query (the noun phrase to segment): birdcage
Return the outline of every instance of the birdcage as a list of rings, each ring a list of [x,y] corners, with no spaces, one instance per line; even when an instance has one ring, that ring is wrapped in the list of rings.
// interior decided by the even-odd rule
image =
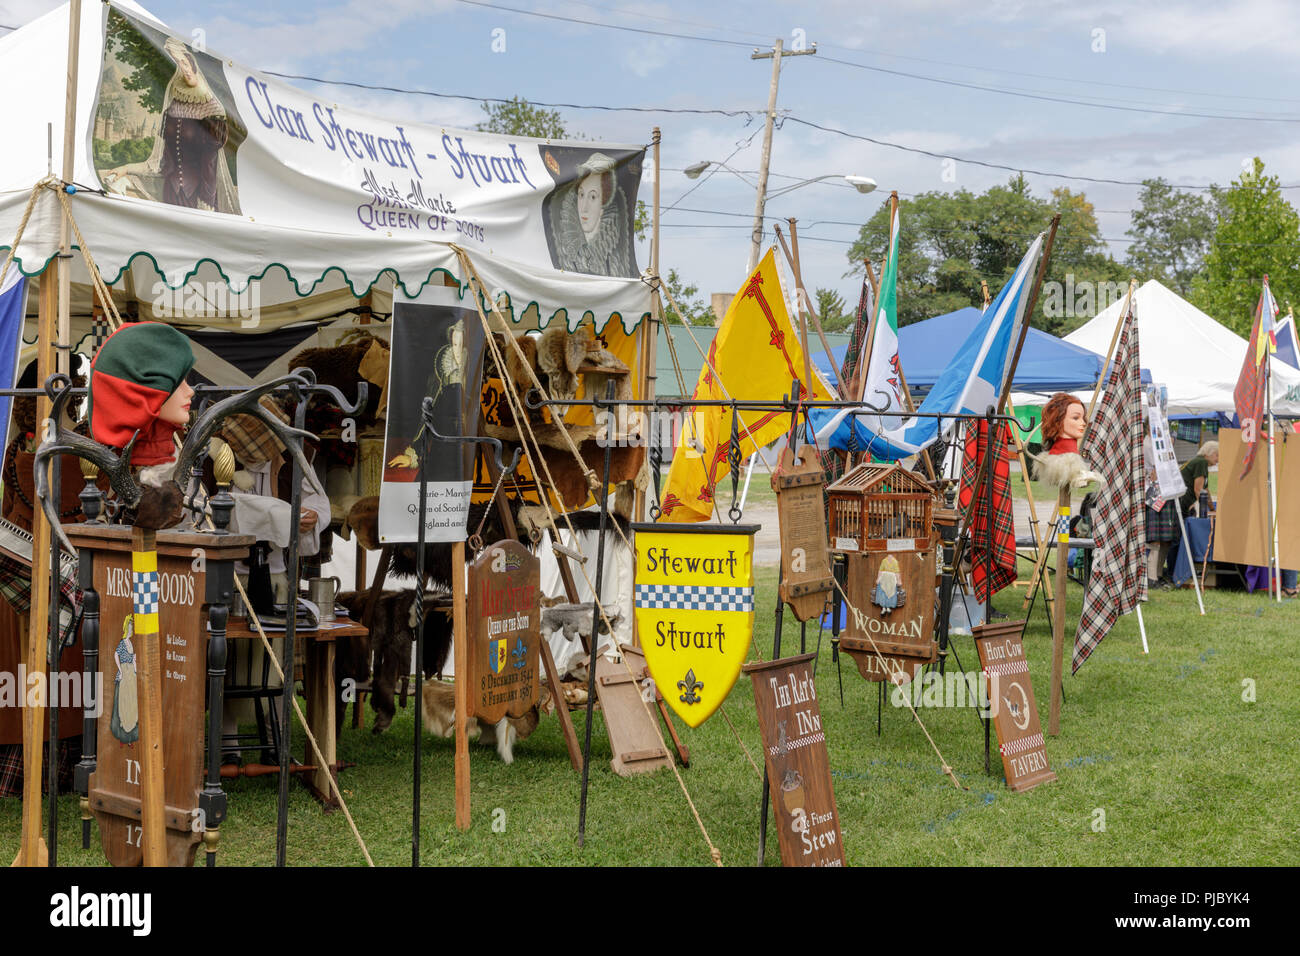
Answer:
[[[921,551],[932,547],[934,493],[929,484],[921,477],[897,464],[864,463],[854,468],[828,487],[830,542],[833,550],[844,552]]]

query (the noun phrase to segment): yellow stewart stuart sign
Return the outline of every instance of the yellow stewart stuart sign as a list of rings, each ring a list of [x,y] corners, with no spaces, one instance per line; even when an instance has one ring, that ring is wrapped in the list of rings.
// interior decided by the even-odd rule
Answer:
[[[759,527],[755,525],[716,525],[636,524],[635,611],[641,644],[649,670],[664,698],[688,725],[696,728],[722,704],[737,679],[751,643],[754,617],[753,536]]]

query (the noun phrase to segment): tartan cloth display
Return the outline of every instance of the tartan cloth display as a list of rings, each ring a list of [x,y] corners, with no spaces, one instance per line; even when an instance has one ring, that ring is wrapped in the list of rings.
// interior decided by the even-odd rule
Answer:
[[[865,344],[874,308],[870,283],[864,278],[862,284],[857,312],[840,371],[840,381],[846,388],[856,374],[863,348]],[[820,453],[821,463],[827,475],[827,485],[837,480],[845,473],[844,461],[834,449],[828,448]],[[840,397],[846,399],[848,395]]]
[[[977,600],[984,602],[1016,579],[1016,555],[1014,517],[1009,475],[1010,444],[1005,425],[998,423],[994,427],[994,455],[992,498],[992,552],[990,556],[987,548],[989,521],[989,489],[982,481],[971,524],[970,554],[972,582]],[[986,468],[987,422],[968,422],[961,472],[959,502],[963,510],[968,509],[977,478]]]
[[[1160,543],[1178,541],[1181,536],[1176,509],[1179,505],[1178,499],[1172,499],[1164,504],[1159,510],[1148,506],[1145,510],[1145,540],[1149,543]]]
[[[251,415],[242,414],[231,416],[223,421],[218,435],[229,444],[236,459],[243,467],[248,468],[263,464],[285,450],[285,446],[261,420]],[[289,418],[269,396],[264,396],[258,403],[286,424],[290,423]]]
[[[7,601],[16,612],[22,615],[29,615],[31,608],[31,566],[0,549],[0,599]],[[60,626],[65,632],[76,614],[80,613],[82,594],[76,579],[76,561],[63,560],[60,570]]]
[[[1260,444],[1259,439],[1264,428],[1266,374],[1267,364],[1258,360],[1261,319],[1265,303],[1261,294],[1240,374],[1233,393],[1235,410],[1244,436],[1248,419],[1253,422],[1254,440],[1246,443],[1247,447],[1243,456],[1240,476],[1243,480],[1251,470],[1256,452]]]
[[[24,765],[22,744],[0,744],[0,797],[21,797]],[[79,735],[63,738],[58,749],[59,768],[58,773],[59,793],[71,793],[74,782],[74,769],[82,754],[81,739]],[[48,759],[42,758],[42,793],[48,793]],[[43,750],[48,757],[47,745],[43,742]]]
[[[1104,393],[1086,433],[1083,455],[1088,466],[1101,476],[1101,485],[1093,513],[1094,563],[1084,594],[1083,608],[1073,650],[1072,670],[1075,674],[1120,616],[1135,609],[1146,594],[1145,475],[1140,397],[1140,366],[1136,304],[1131,302],[1120,336]]]

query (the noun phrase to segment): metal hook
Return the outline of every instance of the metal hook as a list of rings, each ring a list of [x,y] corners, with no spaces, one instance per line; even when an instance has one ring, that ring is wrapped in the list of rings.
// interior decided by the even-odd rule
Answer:
[[[503,446],[500,440],[485,436],[446,436],[439,433],[434,425],[433,410],[433,399],[427,396],[422,400],[421,413],[423,425],[432,437],[440,441],[458,444],[488,444],[492,446],[497,467],[503,480],[514,471],[521,457],[522,449],[516,448],[512,459],[507,466],[502,459]]]

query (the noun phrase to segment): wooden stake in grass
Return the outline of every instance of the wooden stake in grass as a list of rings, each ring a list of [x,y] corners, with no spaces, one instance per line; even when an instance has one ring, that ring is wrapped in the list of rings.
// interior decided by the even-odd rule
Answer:
[[[1068,529],[1071,510],[1071,497],[1070,486],[1067,482],[1059,490],[1058,499],[1055,595],[1055,613],[1052,617],[1053,635],[1050,709],[1049,720],[1049,736],[1059,736],[1061,715],[1066,587],[1068,568]]]

